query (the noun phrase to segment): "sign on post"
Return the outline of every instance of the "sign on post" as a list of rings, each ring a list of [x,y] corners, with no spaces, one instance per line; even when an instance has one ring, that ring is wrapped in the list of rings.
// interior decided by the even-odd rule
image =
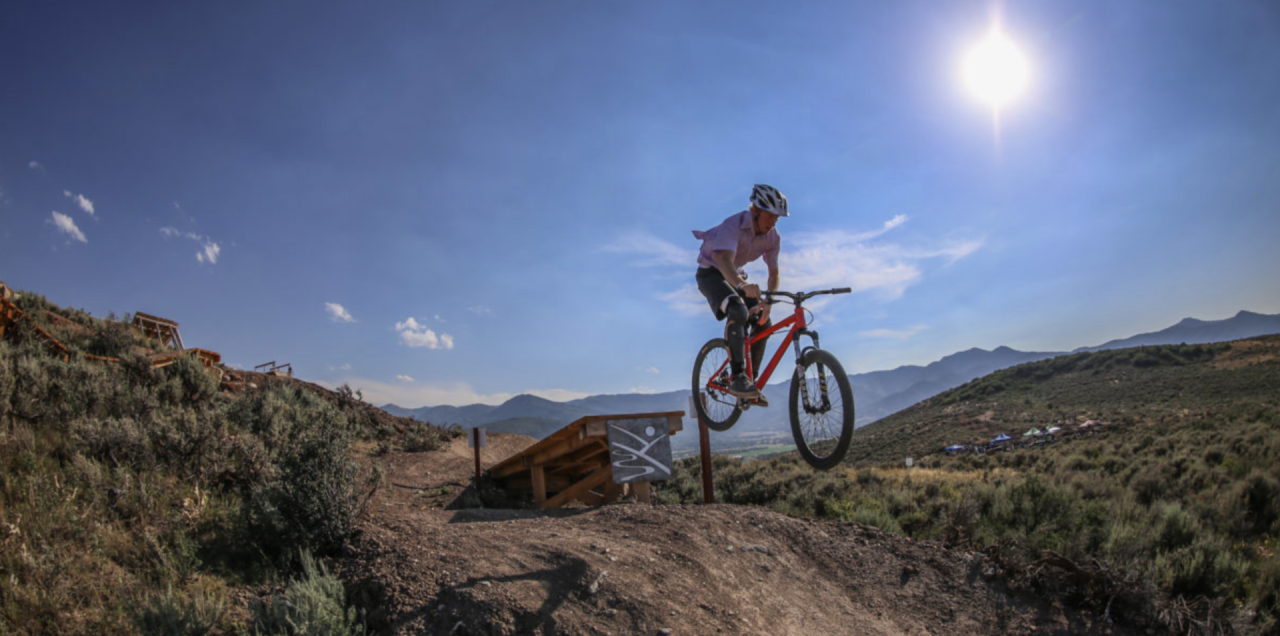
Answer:
[[[661,418],[646,418],[648,419],[608,420],[607,427],[613,482],[617,484],[658,481],[671,478],[673,463],[667,421]]]

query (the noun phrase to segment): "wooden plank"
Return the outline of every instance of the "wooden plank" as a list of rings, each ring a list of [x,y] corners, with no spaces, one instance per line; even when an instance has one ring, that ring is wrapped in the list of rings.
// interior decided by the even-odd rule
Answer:
[[[516,492],[533,493],[533,487],[531,474],[527,473],[502,481],[501,487],[510,492]],[[563,490],[572,485],[573,480],[567,477],[563,477],[550,475],[546,475],[544,470],[544,476],[545,492],[552,494]]]
[[[535,503],[542,507],[547,498],[545,475],[542,466],[535,465],[530,469],[534,499]]]
[[[609,421],[637,419],[650,419],[655,420],[654,424],[657,425],[659,420],[665,420],[669,436],[683,430],[683,412],[662,412],[664,413],[627,415],[621,416],[600,416],[603,418],[589,421],[585,423],[585,435],[591,437],[607,437],[607,428]]]
[[[545,509],[557,508],[580,497],[584,494],[610,480],[612,475],[611,466],[608,465],[592,473],[582,480],[548,500],[541,503],[539,507]]]
[[[610,479],[604,483],[604,499],[606,503],[616,502],[621,498],[625,489],[625,485],[614,484],[612,479]]]
[[[589,490],[588,492],[579,497],[578,499],[587,505],[594,506],[598,506],[606,503],[606,496]]]

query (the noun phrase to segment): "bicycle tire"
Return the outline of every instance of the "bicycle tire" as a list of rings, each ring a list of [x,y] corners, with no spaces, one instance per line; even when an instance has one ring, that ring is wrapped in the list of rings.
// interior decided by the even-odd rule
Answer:
[[[796,368],[791,385],[789,403],[790,417],[793,435],[801,457],[815,469],[827,470],[839,464],[847,453],[851,440],[855,422],[854,400],[850,382],[840,363],[830,352],[812,348],[804,354],[800,365]],[[820,381],[825,376],[827,386],[825,402]],[[808,404],[802,404],[805,398],[801,391],[802,383],[807,388]],[[832,382],[837,390],[832,392]]]
[[[706,423],[711,430],[722,432],[732,427],[741,415],[738,398],[726,392],[708,388],[714,374],[718,371],[727,376],[728,372],[729,349],[727,341],[722,338],[715,338],[703,345],[695,359],[692,378],[692,391],[694,406],[697,416]],[[728,385],[728,377],[721,377],[720,385]]]

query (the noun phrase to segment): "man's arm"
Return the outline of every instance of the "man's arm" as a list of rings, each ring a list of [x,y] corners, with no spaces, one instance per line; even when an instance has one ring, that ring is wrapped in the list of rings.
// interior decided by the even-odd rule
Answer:
[[[732,250],[717,250],[712,253],[712,260],[727,282],[736,289],[745,283],[732,263],[736,252]]]

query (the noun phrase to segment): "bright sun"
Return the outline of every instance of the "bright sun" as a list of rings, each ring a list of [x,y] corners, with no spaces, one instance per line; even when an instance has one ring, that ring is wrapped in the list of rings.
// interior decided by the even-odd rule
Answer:
[[[1028,70],[1024,57],[1011,40],[998,30],[993,30],[986,40],[974,47],[965,58],[963,70],[965,83],[975,95],[997,109],[1023,91],[1027,82]]]

